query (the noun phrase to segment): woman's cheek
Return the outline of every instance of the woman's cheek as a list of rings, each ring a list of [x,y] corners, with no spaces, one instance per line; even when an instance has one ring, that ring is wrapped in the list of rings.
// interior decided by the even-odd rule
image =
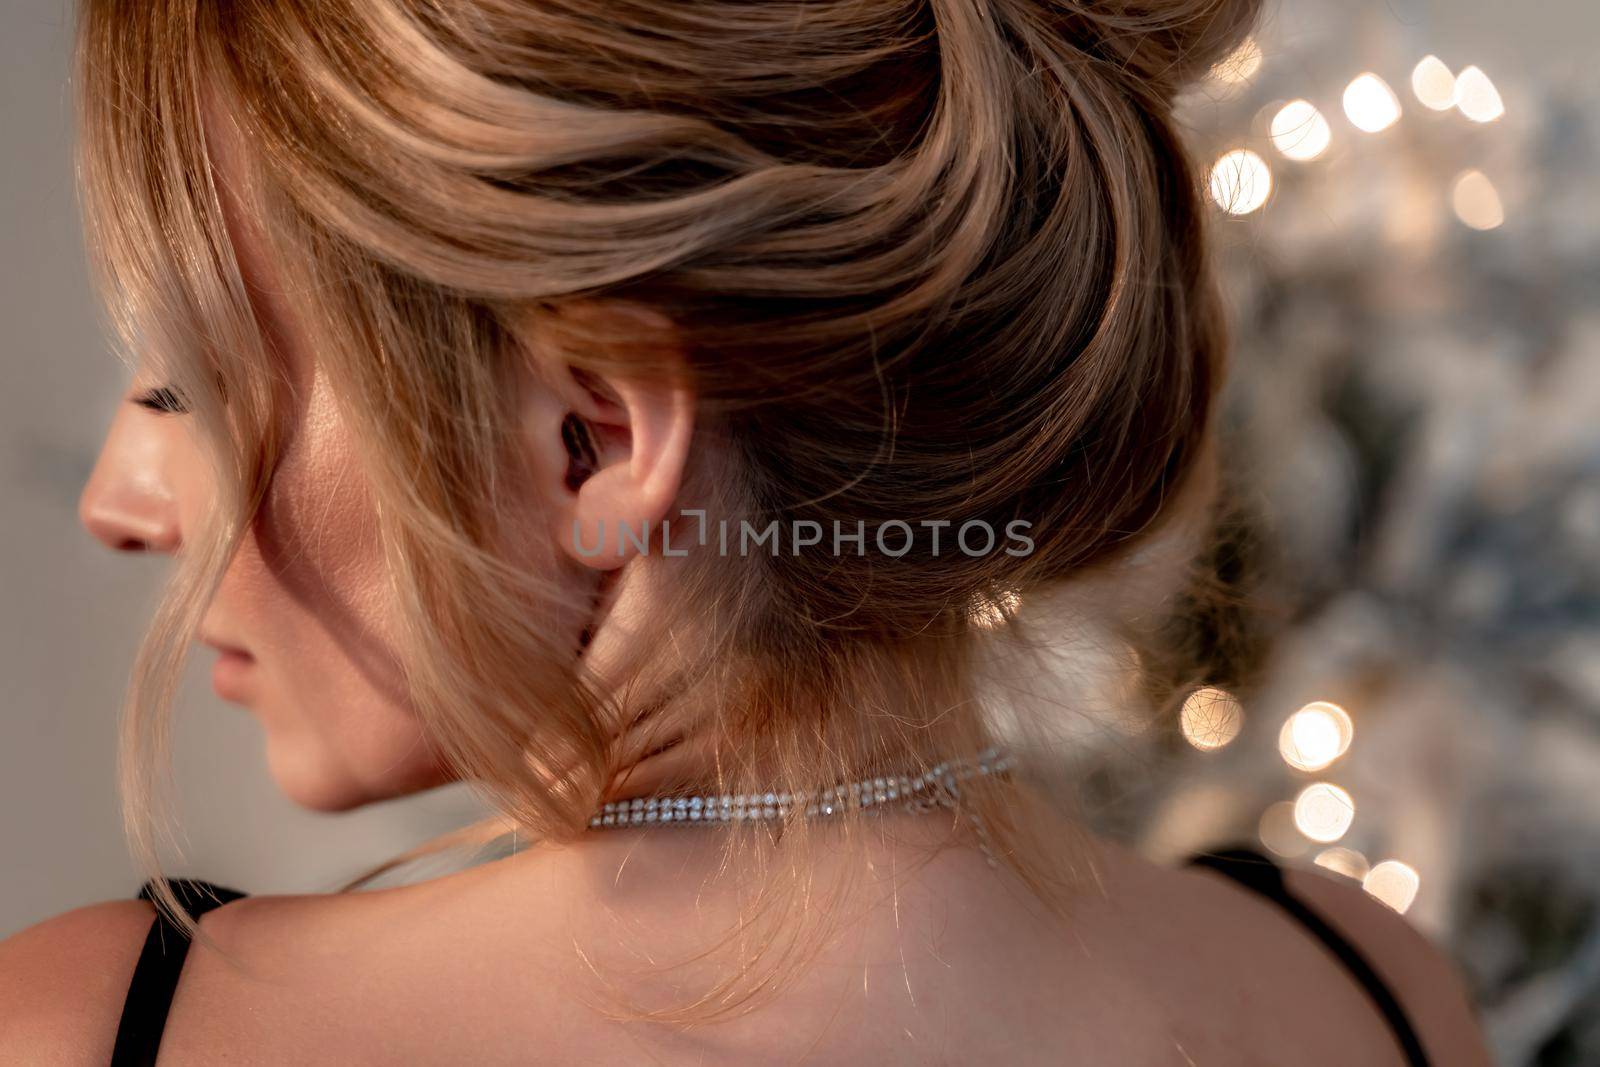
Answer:
[[[232,594],[254,621],[265,690],[257,710],[266,729],[273,774],[294,799],[320,809],[344,807],[436,783],[441,771],[409,702],[396,646],[398,615],[391,596],[372,497],[351,437],[324,388],[315,388],[232,572]]]

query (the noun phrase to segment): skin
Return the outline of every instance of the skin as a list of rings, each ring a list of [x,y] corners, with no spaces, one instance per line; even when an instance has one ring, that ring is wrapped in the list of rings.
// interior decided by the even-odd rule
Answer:
[[[513,1063],[967,1062],[1387,1067],[1403,1061],[1380,1016],[1328,953],[1274,909],[1209,872],[1165,869],[1085,834],[1082,887],[1069,920],[1048,917],[962,838],[915,870],[945,829],[931,816],[884,815],[866,846],[867,877],[830,906],[848,921],[785,995],[734,1021],[689,1031],[609,1020],[589,1004],[596,973],[617,976],[625,990],[648,997],[653,986],[627,969],[688,956],[727,929],[738,913],[739,869],[722,872],[712,834],[611,831],[404,888],[345,896],[253,897],[210,913],[183,972],[162,1048],[162,1063]],[[297,401],[288,454],[203,623],[204,640],[225,659],[217,687],[260,721],[272,772],[286,793],[307,806],[333,811],[433,786],[448,777],[405,702],[391,647],[395,616],[386,599],[370,498],[350,429],[234,204],[232,224],[258,311],[280,350]],[[693,396],[618,379],[579,389],[570,376],[541,374],[523,383],[529,537],[564,546],[572,524],[657,519],[674,504],[693,439]],[[123,900],[68,912],[0,944],[0,1062],[99,1064],[108,1059],[128,979],[153,915],[147,904]],[[133,402],[155,383],[140,373],[114,420],[80,508],[87,529],[114,550],[176,552],[213,497],[208,473],[181,415],[155,413]],[[1407,923],[1350,885],[1294,871],[1290,885],[1361,946],[1395,986],[1438,1064],[1488,1064],[1455,973]],[[627,613],[649,609],[652,559],[590,559],[552,549],[552,571],[605,606],[591,651],[601,662],[623,637]],[[640,795],[705,755],[692,743],[629,767],[609,795]],[[559,426],[570,412],[589,420],[600,448],[595,475],[572,491]],[[843,870],[843,853],[825,852],[815,873],[824,886]],[[639,309],[596,303],[578,314],[649,314]],[[687,989],[707,976],[693,965],[672,980]]]

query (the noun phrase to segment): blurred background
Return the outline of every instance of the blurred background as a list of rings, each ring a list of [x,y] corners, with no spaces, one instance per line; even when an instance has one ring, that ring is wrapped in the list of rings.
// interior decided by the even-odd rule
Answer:
[[[1277,0],[1257,36],[1181,104],[1209,182],[1237,342],[1227,407],[1229,467],[1243,492],[1238,530],[1252,549],[1268,629],[1250,682],[1196,691],[1176,722],[1106,743],[1112,757],[1151,767],[1147,749],[1166,752],[1162,774],[1113,826],[1160,858],[1240,837],[1357,880],[1444,945],[1467,973],[1502,1065],[1600,1065],[1600,452],[1600,25],[1593,0],[1557,0],[1516,8],[1490,0]],[[10,0],[0,18],[4,254],[0,259],[4,394],[16,401],[0,425],[7,532],[0,672],[7,682],[0,750],[0,935],[72,906],[135,891],[114,791],[114,720],[129,662],[164,569],[161,561],[112,557],[77,527],[75,503],[125,379],[103,336],[85,278],[70,169],[69,4]],[[197,670],[185,693],[176,759],[189,871],[255,892],[321,891],[475,814],[473,800],[453,789],[332,818],[298,811],[267,779],[256,730],[242,712],[216,701]]]
[[[1247,685],[1193,693],[1174,727],[1150,743],[1189,751],[1138,806],[1130,831],[1158,856],[1239,837],[1356,879],[1450,949],[1471,981],[1500,1064],[1600,1065],[1600,475],[1600,75],[1600,7],[1575,3],[1513,7],[1465,0],[1327,3],[1278,3],[1257,35],[1183,102],[1218,216],[1219,247],[1237,335],[1229,399],[1228,467],[1242,494],[1238,538],[1259,568],[1266,655]]]

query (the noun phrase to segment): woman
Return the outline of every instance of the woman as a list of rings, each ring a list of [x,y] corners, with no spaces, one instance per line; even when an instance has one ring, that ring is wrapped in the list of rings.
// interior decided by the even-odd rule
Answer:
[[[5,1062],[633,1063],[1470,1064],[1486,1062],[1457,978],[1404,922],[1353,888],[1243,854],[1165,870],[1083,833],[1049,785],[1049,733],[1084,703],[1035,681],[1094,603],[1135,646],[1160,627],[1136,622],[1170,587],[1214,496],[1210,438],[1224,349],[1195,180],[1171,117],[1174,95],[1242,40],[1257,11],[1252,0],[676,0],[281,0],[87,0],[80,33],[81,173],[92,247],[136,373],[81,503],[86,525],[112,548],[175,553],[178,571],[136,668],[124,734],[124,795],[136,853],[156,871],[167,821],[158,772],[172,682],[192,639],[216,650],[215,689],[259,717],[274,778],[300,804],[332,812],[462,779],[476,784],[527,848],[449,876],[354,894],[257,898],[154,877],[143,899],[80,909],[20,934],[0,948]]]

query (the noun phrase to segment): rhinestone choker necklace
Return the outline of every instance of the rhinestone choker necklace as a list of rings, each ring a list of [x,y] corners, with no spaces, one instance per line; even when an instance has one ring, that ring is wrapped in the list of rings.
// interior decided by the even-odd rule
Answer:
[[[892,807],[919,814],[940,806],[955,810],[959,796],[959,783],[974,776],[1004,773],[1015,766],[1015,757],[993,746],[973,757],[946,761],[921,774],[876,777],[825,789],[815,794],[766,793],[639,797],[606,803],[588,822],[591,829],[634,827],[661,824],[717,823],[784,819],[798,807],[806,817],[829,817],[853,808]],[[976,817],[969,814],[991,866],[996,865],[985,829]]]

